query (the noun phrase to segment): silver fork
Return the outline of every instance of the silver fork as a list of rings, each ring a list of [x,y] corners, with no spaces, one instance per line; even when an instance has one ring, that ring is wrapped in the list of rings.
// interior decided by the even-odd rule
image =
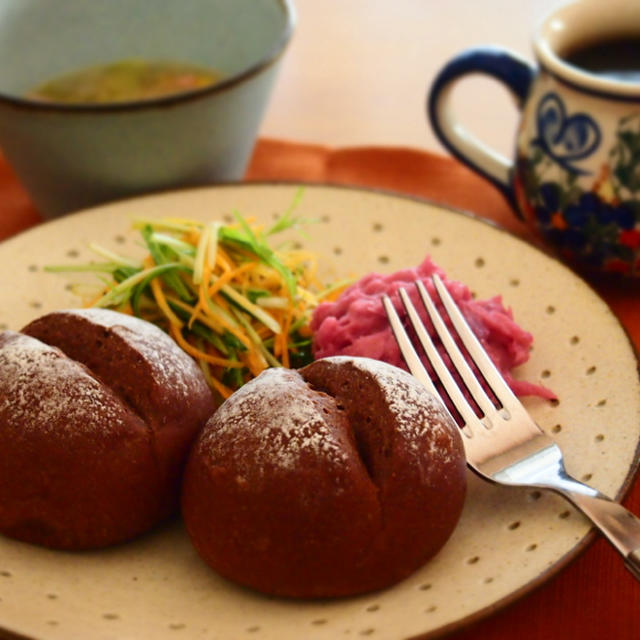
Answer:
[[[574,479],[566,472],[560,448],[543,432],[508,386],[476,337],[439,277],[434,274],[433,282],[444,307],[466,350],[497,400],[496,405],[488,395],[467,362],[422,282],[415,282],[421,299],[446,352],[479,410],[480,418],[465,397],[434,345],[407,293],[403,288],[399,292],[411,323],[430,363],[460,417],[457,421],[461,428],[467,461],[471,469],[487,480],[505,485],[534,487],[553,490],[567,499],[588,517],[622,555],[626,566],[636,578],[640,581],[640,520],[622,506],[593,488]],[[384,295],[383,302],[394,335],[411,373],[435,395],[440,396],[413,346],[389,297]]]

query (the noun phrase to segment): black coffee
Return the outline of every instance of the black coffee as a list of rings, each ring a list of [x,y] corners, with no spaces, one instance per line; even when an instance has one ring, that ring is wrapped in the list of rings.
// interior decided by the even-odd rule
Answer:
[[[640,37],[631,38],[627,37],[601,41],[574,48],[562,56],[568,63],[588,72],[621,81],[640,83]]]

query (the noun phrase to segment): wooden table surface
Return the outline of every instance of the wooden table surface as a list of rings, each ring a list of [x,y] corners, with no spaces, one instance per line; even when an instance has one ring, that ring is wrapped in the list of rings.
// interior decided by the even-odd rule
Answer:
[[[294,0],[298,18],[296,32],[284,59],[262,130],[264,136],[340,146],[375,144],[416,147],[431,151],[443,151],[426,122],[424,105],[428,86],[444,63],[461,50],[483,44],[500,44],[532,60],[532,33],[534,24],[557,4],[558,0],[485,0],[481,4],[470,0]],[[514,138],[517,114],[510,96],[495,82],[482,78],[471,78],[455,93],[456,109],[471,131],[509,154]]]

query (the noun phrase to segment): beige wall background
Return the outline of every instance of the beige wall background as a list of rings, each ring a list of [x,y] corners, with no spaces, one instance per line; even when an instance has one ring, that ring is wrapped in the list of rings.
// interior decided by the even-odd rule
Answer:
[[[294,0],[298,16],[296,34],[286,54],[261,132],[263,136],[340,146],[371,144],[414,147],[443,152],[425,118],[425,103],[428,87],[443,64],[457,53],[471,46],[490,44],[502,45],[533,61],[531,43],[534,26],[560,0],[358,0]],[[490,79],[474,76],[465,81],[454,93],[456,114],[474,134],[510,156],[518,117],[512,98],[504,88]]]

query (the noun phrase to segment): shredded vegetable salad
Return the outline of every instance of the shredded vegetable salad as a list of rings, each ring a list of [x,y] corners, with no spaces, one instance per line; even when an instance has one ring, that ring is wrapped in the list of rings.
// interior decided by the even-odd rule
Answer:
[[[266,229],[235,213],[236,224],[169,218],[134,221],[133,228],[139,232],[147,252],[143,260],[133,260],[94,244],[89,247],[106,261],[80,265],[51,266],[46,269],[54,272],[89,271],[101,274],[100,293],[86,306],[105,307],[138,316],[163,328],[197,361],[211,387],[224,398],[266,368],[274,366],[298,367],[312,360],[310,323],[312,310],[322,301],[337,294],[344,286],[322,287],[317,277],[317,256],[308,251],[291,248],[272,249],[268,242],[281,231],[301,227],[304,221],[293,216],[292,207]]]

